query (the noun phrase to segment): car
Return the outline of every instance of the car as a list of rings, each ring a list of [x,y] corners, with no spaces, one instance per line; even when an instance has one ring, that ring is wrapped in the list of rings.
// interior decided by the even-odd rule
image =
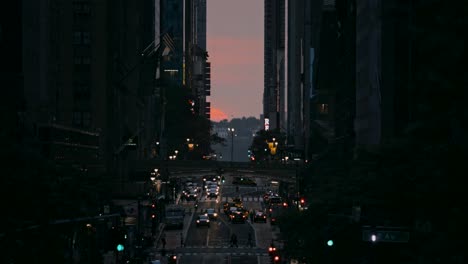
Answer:
[[[240,211],[238,207],[234,206],[233,206],[229,208],[228,211],[228,216],[236,212]]]
[[[198,196],[198,195],[197,191],[193,190],[192,190],[187,193],[186,194],[186,199],[189,200],[196,200]]]
[[[266,223],[267,221],[267,217],[265,213],[263,211],[257,210],[256,212],[255,210],[254,217],[254,222],[262,222]]]
[[[218,215],[214,208],[210,208],[206,209],[205,213],[208,215],[209,219],[216,220],[217,220],[218,216]]]
[[[218,186],[215,184],[212,184],[205,186],[206,191],[207,190],[212,189],[216,189],[216,191],[219,191],[219,186]]]
[[[207,197],[212,198],[217,198],[218,194],[219,194],[218,189],[214,188],[210,188],[212,189],[207,190]]]
[[[270,196],[268,200],[268,207],[276,206],[277,205],[281,205],[283,204],[283,200],[280,196],[276,195],[274,196]]]
[[[235,211],[230,214],[230,219],[232,223],[245,223],[246,219],[246,215],[239,211]]]
[[[197,227],[202,226],[208,226],[209,228],[210,224],[210,220],[208,214],[202,214],[198,216],[196,222]]]
[[[218,178],[217,177],[216,175],[206,175],[203,177],[203,181],[208,182],[208,181],[215,182],[216,182]]]
[[[239,208],[243,207],[243,203],[241,199],[237,197],[238,198],[233,198],[233,202],[236,207],[241,207]]]
[[[223,204],[223,210],[227,216],[229,214],[229,210],[231,207],[235,207],[235,204],[231,202],[227,202]]]

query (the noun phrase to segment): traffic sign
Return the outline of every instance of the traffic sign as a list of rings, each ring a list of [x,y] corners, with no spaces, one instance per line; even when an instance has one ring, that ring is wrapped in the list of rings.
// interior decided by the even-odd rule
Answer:
[[[362,240],[364,241],[377,242],[385,242],[404,243],[408,243],[410,235],[408,231],[382,230],[374,230],[376,231],[368,230],[363,230],[362,233]]]

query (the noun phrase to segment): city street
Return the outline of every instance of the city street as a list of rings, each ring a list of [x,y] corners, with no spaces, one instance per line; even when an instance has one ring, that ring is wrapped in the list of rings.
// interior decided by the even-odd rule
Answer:
[[[267,252],[269,244],[278,236],[277,230],[272,228],[269,223],[252,223],[250,219],[243,223],[231,223],[228,217],[223,210],[223,203],[232,201],[233,198],[240,197],[243,202],[243,207],[248,210],[260,210],[264,208],[262,196],[269,180],[268,177],[254,177],[258,186],[239,186],[238,193],[232,182],[232,176],[227,173],[225,183],[221,184],[219,196],[215,198],[208,198],[200,192],[201,197],[198,202],[198,208],[195,208],[195,201],[184,201],[178,198],[177,202],[184,207],[186,212],[183,230],[165,230],[158,236],[155,249],[150,254],[152,260],[161,260],[162,263],[166,263],[169,256],[177,256],[177,263],[269,263],[270,259]],[[210,221],[210,226],[197,226],[196,217],[208,208],[214,208],[218,215],[218,219]],[[238,247],[231,247],[230,238],[232,234],[236,234]],[[165,237],[166,241],[164,257],[163,255],[161,237]],[[248,244],[248,238],[250,232],[252,236],[252,248]],[[202,185],[201,176],[191,176],[199,180],[198,185]]]

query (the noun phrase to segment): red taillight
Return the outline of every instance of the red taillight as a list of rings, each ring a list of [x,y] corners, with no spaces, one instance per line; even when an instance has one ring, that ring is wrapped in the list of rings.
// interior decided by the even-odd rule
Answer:
[[[176,257],[175,255],[171,258],[175,260],[176,258],[177,260],[177,255]]]
[[[154,219],[156,217],[155,213],[154,215],[153,213],[151,217]]]

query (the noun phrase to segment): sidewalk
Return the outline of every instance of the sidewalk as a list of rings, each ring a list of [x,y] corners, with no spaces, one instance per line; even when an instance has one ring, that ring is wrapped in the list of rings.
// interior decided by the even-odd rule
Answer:
[[[158,231],[154,237],[154,242],[152,246],[147,250],[149,257],[148,261],[157,260],[161,260],[161,263],[167,263],[167,257],[178,248],[180,248],[183,246],[181,242],[185,243],[189,227],[192,220],[194,216],[194,209],[193,211],[190,204],[184,204],[186,214],[184,220],[184,226],[182,230],[178,229],[165,230],[165,223],[160,223],[158,227]],[[165,249],[165,254],[163,254],[163,247],[161,241],[161,237],[165,237],[166,242]],[[176,204],[180,204],[180,194],[176,199]]]

